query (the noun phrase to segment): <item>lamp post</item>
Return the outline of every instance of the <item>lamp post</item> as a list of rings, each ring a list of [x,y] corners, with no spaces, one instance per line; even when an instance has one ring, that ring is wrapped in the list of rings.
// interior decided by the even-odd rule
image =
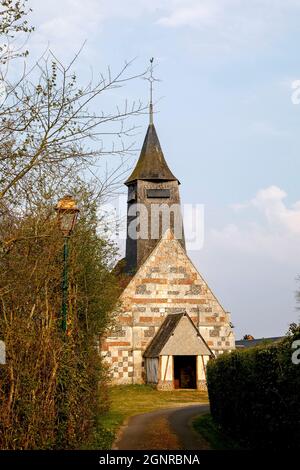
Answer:
[[[64,237],[64,243],[63,256],[64,264],[63,271],[62,294],[62,314],[61,325],[62,329],[66,334],[67,328],[67,307],[68,285],[68,260],[69,242],[69,238],[74,228],[79,213],[79,209],[76,205],[75,201],[70,195],[66,195],[61,199],[59,200],[55,209],[57,213],[59,227]]]

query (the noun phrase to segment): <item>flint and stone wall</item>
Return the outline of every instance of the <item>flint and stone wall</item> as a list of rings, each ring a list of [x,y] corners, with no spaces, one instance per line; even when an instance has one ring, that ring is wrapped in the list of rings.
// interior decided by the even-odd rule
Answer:
[[[166,236],[162,239],[125,289],[121,297],[122,309],[116,319],[115,325],[101,345],[101,353],[110,366],[112,382],[117,384],[144,383],[145,379],[145,367],[143,353],[157,331],[167,314],[186,311],[193,321],[213,353],[217,355],[235,348],[234,335],[230,325],[230,314],[225,311],[189,259],[178,241],[173,238],[172,233],[168,232]]]

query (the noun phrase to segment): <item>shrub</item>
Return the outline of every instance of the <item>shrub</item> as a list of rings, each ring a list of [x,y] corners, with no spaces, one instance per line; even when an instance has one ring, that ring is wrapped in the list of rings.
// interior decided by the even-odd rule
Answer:
[[[4,252],[0,254],[0,338],[6,342],[7,364],[0,367],[0,449],[74,449],[89,445],[95,434],[100,411],[107,407],[107,398],[104,390],[106,386],[106,373],[97,349],[97,340],[108,324],[110,311],[114,308],[119,291],[110,268],[114,253],[114,248],[96,234],[97,221],[94,207],[85,207],[82,201],[80,219],[70,241],[68,307],[68,335],[64,334],[61,329],[62,237],[53,218],[53,209],[45,207],[36,213],[22,215],[21,219],[2,219],[0,225],[1,236],[9,241]]]
[[[244,444],[254,448],[278,448],[286,449],[299,447],[300,439],[300,413],[299,400],[300,378],[300,366],[292,363],[292,342],[300,337],[299,331],[292,336],[287,337],[279,343],[238,351],[223,355],[208,364],[207,373],[208,389],[212,415],[214,419],[224,430]]]

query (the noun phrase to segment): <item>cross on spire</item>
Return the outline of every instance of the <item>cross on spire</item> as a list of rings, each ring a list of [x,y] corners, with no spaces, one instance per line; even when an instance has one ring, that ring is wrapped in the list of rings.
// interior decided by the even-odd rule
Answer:
[[[149,72],[149,76],[147,77],[143,77],[149,82],[150,86],[150,94],[149,113],[149,122],[151,126],[153,123],[153,82],[157,81],[161,81],[153,76],[153,64],[154,60],[153,56],[150,60],[150,66],[148,70]]]

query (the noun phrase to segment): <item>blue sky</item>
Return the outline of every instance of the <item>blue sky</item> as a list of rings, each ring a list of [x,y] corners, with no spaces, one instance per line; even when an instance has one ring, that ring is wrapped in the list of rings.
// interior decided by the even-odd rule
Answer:
[[[300,272],[300,202],[299,185],[300,163],[300,106],[292,102],[293,82],[300,79],[300,28],[300,0],[154,0],[150,2],[145,0],[53,0],[48,3],[30,0],[34,12],[32,16],[36,29],[30,40],[32,55],[36,58],[47,45],[63,60],[69,60],[83,42],[87,42],[77,64],[81,81],[89,80],[92,67],[94,77],[109,64],[116,72],[125,61],[136,57],[131,72],[139,72],[147,67],[149,58],[154,56],[157,64],[156,74],[162,81],[155,86],[155,96],[159,101],[156,107],[155,123],[166,158],[172,170],[180,180],[182,203],[205,204],[205,240],[203,249],[189,252],[190,256],[226,309],[231,311],[237,338],[248,332],[256,337],[285,334],[289,323],[299,318],[295,303],[296,277]],[[146,81],[136,80],[105,98],[98,106],[106,105],[127,99],[149,100]],[[137,146],[141,145],[147,125],[147,116],[140,116],[136,123],[140,128],[136,138]]]

